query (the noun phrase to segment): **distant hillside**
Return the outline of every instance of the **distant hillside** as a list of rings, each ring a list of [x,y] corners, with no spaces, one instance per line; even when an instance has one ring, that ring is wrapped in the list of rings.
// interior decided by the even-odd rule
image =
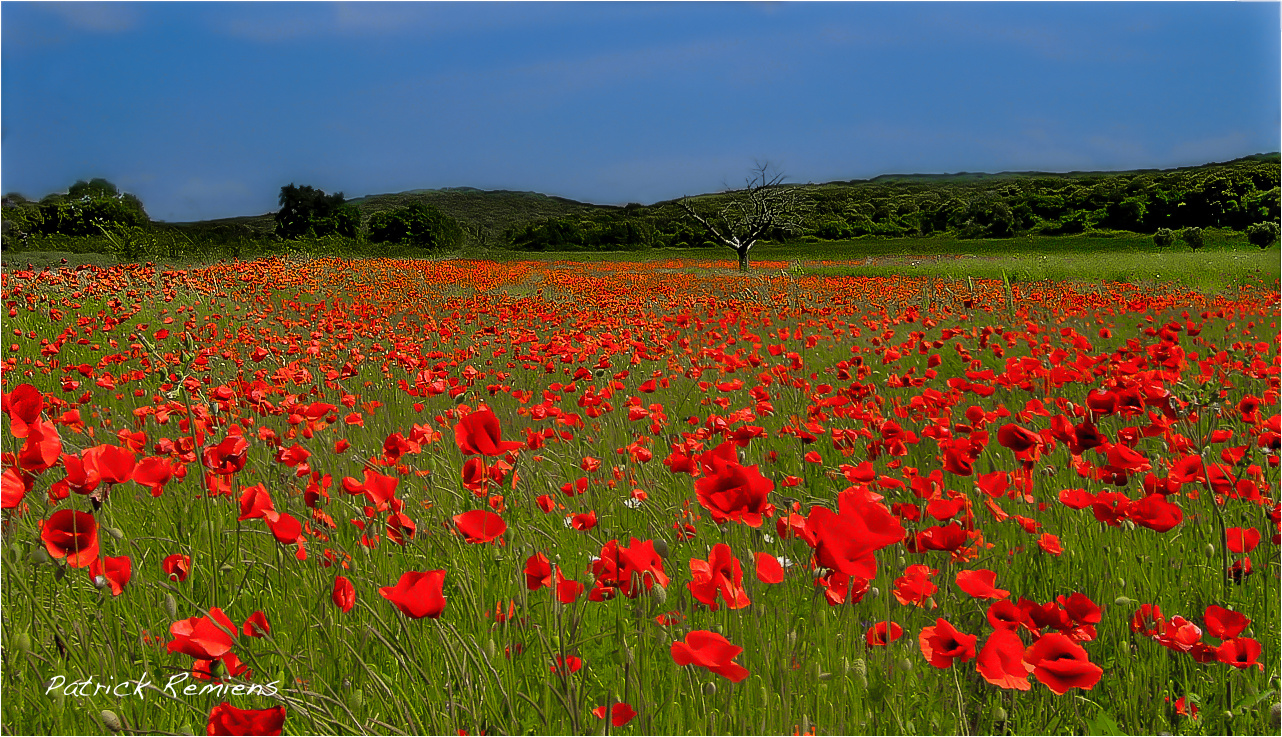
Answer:
[[[360,209],[364,220],[375,213],[419,201],[432,206],[460,222],[479,245],[490,245],[503,239],[506,234],[531,222],[554,218],[615,211],[617,207],[593,205],[568,199],[531,192],[520,192],[504,190],[483,190],[467,187],[430,190],[415,190],[399,193],[371,195],[348,201]]]
[[[367,221],[371,215],[415,202],[422,202],[434,207],[458,221],[469,234],[469,238],[475,245],[492,245],[502,242],[506,235],[530,223],[555,218],[612,212],[620,208],[595,205],[538,193],[456,187],[441,189],[424,189],[395,193],[369,195],[347,200],[361,211],[362,221]],[[222,242],[239,238],[253,239],[271,237],[275,228],[274,212],[261,215],[236,217],[196,222],[156,224],[162,228],[174,228],[193,238],[203,237]]]
[[[1278,222],[1281,196],[1278,152],[1241,157],[1232,161],[1165,170],[919,174],[888,174],[869,179],[785,185],[804,189],[808,206],[797,221],[799,228],[767,234],[771,240],[811,242],[869,237],[910,237],[950,234],[959,238],[1007,238],[1017,235],[1056,235],[1116,231],[1152,233],[1159,229],[1226,228],[1241,232],[1261,222]],[[706,236],[673,200],[646,205],[604,206],[536,193],[458,187],[369,195],[350,200],[366,225],[372,215],[417,201],[429,205],[460,223],[466,234],[464,247],[507,248],[522,250],[636,250],[657,247],[698,247],[707,245]],[[145,226],[165,241],[190,249],[224,248],[235,254],[247,249],[279,248],[273,212],[266,214],[187,223],[152,223]],[[61,237],[72,234],[54,226],[67,220],[56,207],[73,208],[52,195],[38,203],[7,197],[4,203],[5,248],[27,243],[27,235]],[[733,193],[690,194],[691,205],[715,212]]]

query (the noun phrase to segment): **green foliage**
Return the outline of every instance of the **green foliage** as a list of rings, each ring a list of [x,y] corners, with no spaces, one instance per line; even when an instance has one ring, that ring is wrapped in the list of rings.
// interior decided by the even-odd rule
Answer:
[[[378,243],[401,243],[429,249],[454,248],[461,244],[466,234],[458,222],[442,213],[434,207],[420,202],[414,202],[406,206],[373,214],[369,221],[369,240]]]
[[[1247,238],[1250,243],[1263,249],[1279,241],[1279,231],[1282,230],[1277,222],[1261,222],[1250,226],[1247,230]]]
[[[292,239],[307,236],[324,236],[334,234],[354,238],[359,234],[361,219],[359,210],[350,205],[346,204],[342,193],[328,195],[323,191],[306,185],[300,187],[292,184],[282,187],[279,197],[280,208],[275,217],[277,235],[283,238]]]
[[[4,220],[12,223],[11,232],[26,234],[40,233],[73,236],[97,236],[102,228],[146,226],[150,221],[139,199],[132,194],[121,193],[115,185],[103,179],[94,179],[88,182],[81,180],[71,186],[67,194],[54,194],[47,196],[37,204],[28,202],[20,196],[7,196],[4,211]]]
[[[653,247],[661,239],[652,219],[631,215],[627,210],[611,209],[585,215],[546,219],[529,224],[510,234],[511,246],[516,249],[532,251],[555,250],[586,251],[633,251]],[[687,230],[681,233],[688,243],[697,238],[702,246],[702,236]]]
[[[1172,230],[1168,228],[1158,228],[1153,237],[1154,246],[1163,247],[1168,247],[1174,244],[1176,237],[1176,233]]]
[[[1180,240],[1186,244],[1190,249],[1195,251],[1203,247],[1204,243],[1203,229],[1195,227],[1190,227],[1181,230],[1179,234]]]

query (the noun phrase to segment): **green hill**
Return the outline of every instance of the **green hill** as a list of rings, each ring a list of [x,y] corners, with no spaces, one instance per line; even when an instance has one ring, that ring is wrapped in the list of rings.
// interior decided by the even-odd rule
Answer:
[[[789,186],[802,188],[808,204],[796,229],[768,234],[773,241],[810,242],[868,237],[924,237],[942,234],[964,239],[1125,231],[1150,234],[1159,229],[1222,228],[1242,232],[1256,223],[1279,221],[1279,153],[1249,155],[1227,162],[1163,170],[917,174],[889,174],[867,179]],[[528,251],[559,250],[598,251],[706,246],[704,234],[692,224],[675,200],[623,207],[592,204],[531,192],[454,187],[362,196],[348,201],[359,210],[364,224],[376,213],[421,201],[457,221],[466,233],[465,248],[509,248]],[[273,213],[186,223],[150,223],[131,238],[140,242],[158,240],[170,244],[170,250],[241,253],[280,250]],[[4,248],[100,251],[101,244],[79,243],[84,237],[51,228],[50,202],[4,201]],[[691,194],[694,206],[714,211],[731,193]],[[335,248],[365,247],[361,243],[331,244]]]

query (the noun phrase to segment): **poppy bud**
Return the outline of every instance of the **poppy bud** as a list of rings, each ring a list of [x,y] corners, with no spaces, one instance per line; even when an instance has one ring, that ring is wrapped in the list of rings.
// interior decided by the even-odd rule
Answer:
[[[787,636],[787,641],[789,646],[789,650],[795,650],[796,643],[797,639],[797,634],[795,630],[791,630]]]
[[[232,571],[234,567],[230,563],[225,563],[220,566],[220,572],[226,573]]]
[[[486,641],[485,652],[487,660],[493,660],[497,654],[497,646],[492,638]]]
[[[17,634],[14,639],[14,644],[21,653],[28,654],[32,651],[32,644],[30,636],[26,631],[24,631]]]
[[[662,539],[655,539],[653,542],[653,547],[656,553],[662,558],[667,559],[669,555],[669,546],[666,540]]]
[[[119,732],[123,727],[122,723],[118,715],[109,710],[103,710],[100,715],[102,721],[104,725],[110,732]]]
[[[849,671],[853,674],[858,685],[862,688],[866,688],[868,683],[867,678],[867,671],[866,660],[859,658],[850,663]]]
[[[897,666],[899,670],[905,673],[911,671],[913,667],[913,663],[907,658],[902,658],[897,662]]]
[[[117,540],[122,540],[124,537],[124,533],[121,529],[114,527],[104,527],[103,529],[112,537]]]
[[[1126,585],[1126,582],[1124,578],[1119,578],[1118,580],[1118,584],[1119,588],[1124,589],[1125,589]]]
[[[349,706],[354,710],[358,710],[363,706],[364,700],[363,689],[353,689],[349,692],[348,699]]]
[[[1211,543],[1206,543],[1205,550],[1207,557],[1211,558],[1215,558],[1217,555],[1217,549],[1215,545]]]
[[[1007,718],[1007,713],[1005,709],[999,705],[994,708],[992,713],[994,724],[1006,722]]]
[[[105,587],[109,586],[109,582],[105,576],[100,575],[96,576],[92,579],[92,584],[95,588],[100,590]]]
[[[802,716],[800,728],[800,734],[803,735],[809,734],[810,730],[810,724],[809,720],[808,715],[804,714]]]
[[[38,567],[52,561],[51,557],[43,547],[38,547],[33,549],[28,558],[32,561],[33,565]]]
[[[1133,602],[1131,599],[1125,596],[1120,596],[1115,599],[1114,603],[1116,606],[1127,607],[1131,606]]]
[[[178,607],[176,601],[172,595],[167,593],[163,601],[164,609],[168,617],[172,620],[177,620]]]
[[[1272,731],[1277,733],[1281,727],[1282,729],[1282,703],[1275,703],[1270,708],[1270,715],[1269,719]]]
[[[901,555],[896,558],[896,566],[901,569],[906,567],[906,558]]]
[[[705,697],[711,697],[715,695],[716,691],[716,687],[715,683],[711,682],[706,682],[703,686],[702,690]]]
[[[666,588],[656,582],[650,589],[650,594],[657,604],[661,605],[665,603],[667,598]]]
[[[867,596],[873,600],[877,599],[881,593],[879,587],[871,587],[868,592]]]

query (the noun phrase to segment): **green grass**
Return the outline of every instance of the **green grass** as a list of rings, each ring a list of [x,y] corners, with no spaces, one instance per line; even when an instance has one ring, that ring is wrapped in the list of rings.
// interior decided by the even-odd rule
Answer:
[[[746,448],[746,461],[776,482],[773,504],[831,505],[847,483],[836,466],[864,459],[835,453],[826,439],[807,447],[778,431],[810,414],[811,392],[787,383],[810,375],[839,386],[834,367],[857,347],[872,360],[872,339],[905,349],[906,359],[891,368],[870,360],[881,413],[920,433],[930,419],[906,408],[923,390],[885,386],[885,371],[925,370],[916,332],[935,340],[945,327],[1015,329],[1000,312],[922,311],[938,322],[883,322],[878,308],[837,305],[845,326],[815,322],[819,311],[725,310],[724,294],[669,292],[666,279],[608,267],[535,271],[578,300],[552,304],[528,293],[503,298],[434,276],[433,264],[413,264],[437,292],[398,282],[409,266],[367,261],[345,264],[303,263],[266,285],[224,267],[175,280],[164,303],[141,268],[115,292],[89,288],[64,323],[132,310],[123,326],[62,347],[60,365],[86,364],[119,376],[142,365],[143,350],[119,364],[102,361],[142,323],[150,334],[182,307],[171,336],[153,340],[168,369],[182,375],[182,320],[210,354],[207,386],[259,379],[307,402],[358,398],[322,431],[284,441],[310,449],[312,468],[334,480],[324,507],[339,525],[324,542],[311,537],[305,564],[271,538],[261,520],[238,523],[235,501],[200,498],[198,467],[155,499],[132,483],[116,488],[99,516],[104,555],[131,555],[135,576],[120,598],[92,588],[85,573],[42,560],[39,527],[53,470],[36,481],[29,514],[8,517],[3,558],[3,732],[39,734],[101,733],[104,709],[143,733],[200,733],[216,697],[49,697],[43,685],[56,675],[114,681],[146,676],[160,684],[190,668],[191,658],[166,652],[170,623],[219,605],[238,625],[256,609],[267,613],[270,637],[239,640],[233,651],[254,669],[253,683],[279,682],[281,698],[226,698],[240,708],[287,705],[286,733],[603,733],[590,709],[621,699],[641,713],[621,734],[787,734],[809,725],[822,734],[918,734],[1269,733],[1268,706],[1277,701],[1279,632],[1276,549],[1262,543],[1253,575],[1237,587],[1222,576],[1219,522],[1268,529],[1262,506],[1181,499],[1187,521],[1171,533],[1102,525],[1087,510],[1072,511],[1054,501],[1058,489],[1085,487],[1063,445],[1038,462],[1037,504],[1003,499],[1000,504],[1062,538],[1066,554],[1047,556],[1014,521],[994,522],[967,478],[947,476],[948,486],[971,496],[987,547],[965,564],[938,553],[883,550],[871,591],[861,603],[829,608],[805,570],[810,551],[800,540],[780,540],[771,521],[760,529],[714,524],[694,499],[693,481],[662,466],[669,439],[697,429],[685,420],[754,405],[746,392],[705,392],[680,372],[749,331],[804,355],[806,370],[770,385],[775,412],[758,420],[771,434]],[[452,514],[486,505],[460,486],[449,395],[413,399],[395,385],[416,371],[385,361],[389,350],[444,354],[456,379],[467,365],[510,374],[479,379],[461,401],[473,407],[481,399],[498,413],[505,439],[551,423],[531,419],[512,395],[482,388],[494,380],[535,394],[532,404],[577,364],[521,367],[505,329],[584,338],[622,330],[656,307],[660,315],[694,314],[708,320],[702,329],[659,322],[676,362],[642,362],[608,401],[616,407],[565,441],[519,454],[515,487],[503,485],[508,529],[503,547],[468,545],[450,532]],[[916,636],[940,616],[985,641],[984,606],[951,584],[961,568],[996,569],[998,586],[1041,603],[1079,590],[1104,608],[1096,640],[1084,646],[1105,675],[1095,689],[1056,696],[1036,682],[1026,694],[999,690],[979,679],[972,664],[941,671],[924,662]],[[520,567],[533,551],[545,552],[578,580],[606,540],[635,537],[667,544],[665,594],[563,606],[524,585]],[[1129,617],[1141,602],[1198,620],[1207,604],[1231,605],[1255,620],[1249,634],[1264,643],[1264,672],[1195,663],[1129,631]],[[181,405],[165,425],[132,413],[168,391],[165,373],[146,373],[107,392],[86,379],[74,393],[61,390],[62,370],[45,373],[23,363],[6,369],[6,392],[21,378],[68,400],[92,390],[82,412],[97,437],[63,431],[66,453],[114,439],[120,428],[142,429],[149,444],[180,436]],[[443,434],[408,457],[397,491],[419,532],[407,545],[361,545],[362,500],[341,490],[343,476],[358,477],[390,433],[408,433],[418,423]],[[725,541],[743,563],[750,608],[712,612],[692,601],[689,561]],[[702,669],[675,667],[669,645],[694,628],[719,631],[739,647],[750,678],[735,685]],[[406,571],[446,568],[446,612],[440,620],[407,620],[377,593]],[[299,479],[256,439],[237,487],[265,483],[278,509],[307,519]],[[1110,318],[1115,335],[1099,339],[1097,315],[1059,313],[1045,329],[1074,328],[1107,353],[1134,339],[1150,345],[1140,313]],[[936,609],[901,606],[891,595],[895,579],[913,562],[938,568]],[[284,414],[258,414],[242,396],[212,415],[211,444],[242,418],[285,437],[294,427]],[[662,405],[670,420],[657,437],[619,409],[629,395]],[[753,577],[750,554],[763,551],[796,561],[783,585],[767,586]],[[227,336],[251,336],[283,349],[292,335],[302,347],[317,339],[322,351],[246,361],[251,347]],[[574,512],[597,510],[600,526],[580,533],[534,504],[547,493]],[[1001,388],[990,398],[968,395],[954,407],[1019,408],[1043,392]],[[1251,437],[1241,419],[1203,415],[1177,424],[1178,433],[1199,439],[1215,426]],[[47,303],[6,320],[5,327],[52,337]],[[862,636],[873,621],[901,623],[907,634],[889,648],[870,648]],[[1227,405],[1268,390],[1268,377],[1233,371]],[[1244,340],[1243,327],[1212,318],[1198,337],[1211,347]],[[619,363],[606,374],[582,381],[556,405],[580,415],[587,385],[606,392]],[[182,584],[164,580],[159,560],[177,551],[193,556],[193,574]],[[355,582],[359,604],[345,615],[328,602],[336,574]],[[321,365],[340,366],[354,349],[370,357],[352,378],[327,384]],[[973,367],[946,344],[931,389]],[[926,472],[939,466],[933,442],[923,438],[901,462]],[[1219,380],[1199,386],[1188,373],[1172,386],[1185,398],[1217,396]],[[312,369],[310,383],[277,382],[272,374],[293,359]],[[694,540],[681,541],[672,530],[686,506],[702,514]],[[976,470],[1010,470],[1015,462],[993,441]],[[557,655],[581,656],[586,667],[566,680],[550,674]],[[653,436],[654,459],[642,464],[615,450]],[[1189,695],[1201,706],[1199,721],[1177,717],[1168,701]],[[672,378],[672,386],[644,395],[637,387],[655,369]],[[963,338],[985,368],[1003,371],[1007,361]],[[566,498],[558,487],[582,475],[593,478],[587,495]],[[353,556],[350,569],[317,565],[325,548]],[[1140,437],[1137,451],[1166,458],[1162,437]],[[1111,438],[1138,421],[1109,416],[1099,428]],[[14,338],[21,358],[37,358],[38,339]],[[673,610],[685,614],[681,625],[660,628],[652,617]],[[486,614],[513,600],[517,618],[501,623]],[[497,265],[499,284],[529,280],[509,265]],[[1180,318],[1178,304],[1149,315],[1156,326]],[[879,474],[903,477],[884,454],[873,462]],[[604,470],[588,475],[579,467],[586,455],[604,460]],[[650,495],[638,509],[622,504],[633,487]],[[1069,385],[1056,391],[1080,403],[1088,387]],[[72,286],[37,288],[61,304]],[[746,381],[787,361],[782,357],[741,375]],[[826,427],[862,427],[858,420],[829,417]],[[345,330],[367,321],[378,330],[348,337]],[[1244,308],[1276,322],[1277,306]],[[888,492],[888,502],[917,502],[908,492]],[[347,411],[362,412],[363,427],[342,422]],[[5,432],[2,449],[16,453],[21,443]],[[340,437],[354,446],[342,456],[331,450]],[[821,452],[823,464],[803,461],[806,448]],[[1026,355],[1023,340],[1009,346],[1007,356]],[[724,410],[706,402],[721,395],[733,402]],[[730,275],[720,286],[731,293],[742,278]],[[702,278],[705,270],[684,268],[676,276]],[[1265,474],[1276,497],[1277,469]],[[1272,339],[1261,326],[1248,339]],[[625,480],[609,488],[616,465]],[[82,496],[63,503],[88,509]]]

